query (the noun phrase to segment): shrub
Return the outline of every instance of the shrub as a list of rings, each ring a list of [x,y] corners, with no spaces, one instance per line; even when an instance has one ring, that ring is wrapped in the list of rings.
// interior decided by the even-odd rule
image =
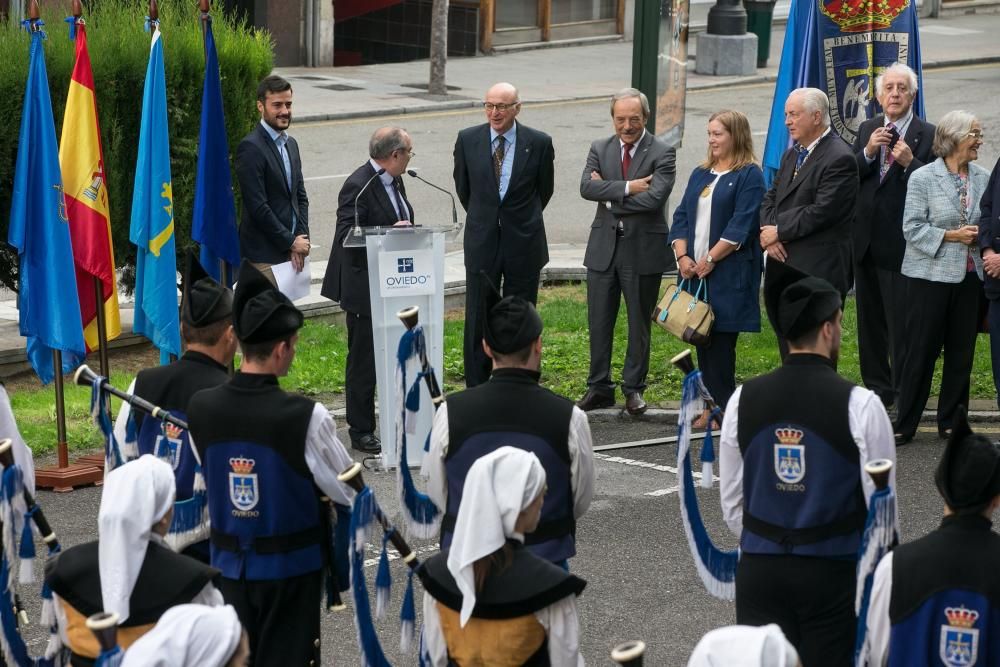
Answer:
[[[94,75],[110,201],[112,233],[117,265],[122,269],[122,286],[130,291],[134,283],[135,248],[129,241],[130,215],[144,81],[149,54],[150,34],[144,31],[145,4],[127,0],[102,0],[86,13],[88,43]],[[204,67],[202,28],[196,3],[183,0],[161,0],[160,25],[164,46],[173,187],[176,246],[179,257],[192,243],[190,235],[194,195]],[[256,108],[256,83],[273,69],[273,52],[270,34],[214,11],[213,30],[219,57],[227,132],[232,155],[240,140],[259,118]],[[29,37],[18,24],[0,21],[0,88],[11,93],[0,98],[0,114],[9,120],[7,132],[0,136],[0,234],[4,243],[0,252],[0,282],[13,290],[17,281],[17,257],[6,244],[22,102],[27,77]],[[45,51],[57,136],[61,136],[62,119],[74,58],[74,44],[68,38],[68,27],[57,10],[42,11],[46,32]],[[239,187],[234,173],[234,189]]]

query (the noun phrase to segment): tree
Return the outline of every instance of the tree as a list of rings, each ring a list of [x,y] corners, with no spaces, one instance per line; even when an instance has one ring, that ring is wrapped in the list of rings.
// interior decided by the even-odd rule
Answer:
[[[432,9],[430,50],[430,74],[428,92],[434,95],[447,95],[446,76],[448,24],[448,14],[449,0],[433,0]]]

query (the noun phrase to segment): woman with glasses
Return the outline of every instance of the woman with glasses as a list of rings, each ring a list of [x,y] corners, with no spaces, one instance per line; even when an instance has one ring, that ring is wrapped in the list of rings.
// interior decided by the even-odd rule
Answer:
[[[942,117],[934,133],[933,150],[938,159],[912,173],[907,190],[902,229],[906,245],[901,271],[906,281],[905,291],[908,310],[906,321],[907,345],[903,352],[898,415],[895,426],[896,444],[901,445],[913,439],[929,395],[936,361],[943,352],[943,371],[937,411],[938,433],[944,439],[950,434],[956,407],[968,404],[971,371],[974,355],[983,270],[978,241],[979,202],[986,189],[990,173],[973,163],[983,142],[983,133],[978,119],[968,111],[951,111]]]

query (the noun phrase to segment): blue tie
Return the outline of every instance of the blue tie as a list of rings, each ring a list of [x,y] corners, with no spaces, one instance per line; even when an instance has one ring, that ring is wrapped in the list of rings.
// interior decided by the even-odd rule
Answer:
[[[793,174],[793,180],[794,180],[807,157],[809,152],[808,149],[799,145],[797,145],[794,147],[798,154],[797,155],[796,162]]]
[[[280,155],[283,163],[286,185],[291,193],[291,167],[288,152],[286,146],[288,137],[286,133],[281,133],[275,140]],[[292,232],[294,233],[297,225],[297,221],[294,209],[292,215]]]

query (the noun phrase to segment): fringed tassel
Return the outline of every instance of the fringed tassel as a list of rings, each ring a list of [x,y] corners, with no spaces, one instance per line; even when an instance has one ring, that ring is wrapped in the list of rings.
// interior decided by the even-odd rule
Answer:
[[[0,521],[2,521],[2,552],[8,568],[14,571],[20,572],[19,562],[23,530],[27,508],[24,498],[23,475],[19,465],[12,465],[3,470],[0,492]],[[15,582],[13,578],[8,577],[4,591],[13,593],[15,586]]]
[[[400,652],[404,654],[409,652],[415,632],[415,624],[416,618],[415,607],[414,590],[413,585],[414,569],[409,568],[407,585],[404,595],[400,613],[401,632],[400,639]]]
[[[135,412],[130,409],[126,422],[126,434],[124,443],[120,443],[122,456],[123,460],[133,460],[139,457],[138,440],[138,428],[135,419]]]
[[[680,506],[683,524],[690,551],[700,578],[710,594],[720,599],[733,600],[735,593],[735,574],[739,556],[739,550],[722,552],[712,543],[700,514],[691,466],[690,447],[690,422],[696,412],[701,409],[701,397],[699,390],[701,383],[700,372],[695,370],[684,379],[682,403],[678,424],[679,429],[677,459]]]
[[[123,661],[124,653],[120,646],[116,646],[111,649],[100,653],[95,663],[95,667],[119,667]]]
[[[92,390],[90,411],[93,421],[99,428],[105,439],[105,476],[114,469],[124,464],[126,460],[123,456],[113,430],[110,407],[110,399],[102,389],[102,383],[107,379],[97,375],[92,383]]]
[[[375,583],[376,587],[376,619],[380,620],[384,618],[389,603],[391,592],[391,576],[387,548],[388,541],[391,532],[386,532],[383,537],[382,542],[382,546]]]
[[[204,490],[200,491],[196,490],[191,498],[175,503],[173,518],[165,540],[174,551],[179,552],[191,545],[209,538],[210,534],[210,526],[207,502],[207,496]]]
[[[34,574],[33,567],[36,554],[34,539],[34,534],[32,526],[33,522],[32,518],[37,510],[37,505],[25,513],[19,551],[20,565],[18,582],[21,584],[28,584],[34,582]]]
[[[868,650],[867,633],[867,617],[875,571],[879,562],[892,548],[898,539],[895,528],[896,504],[895,496],[891,486],[873,492],[869,500],[869,509],[859,551],[855,608],[857,616],[857,627],[855,651],[855,664],[861,666],[866,663]]]
[[[365,487],[355,498],[350,525],[351,542],[349,551],[351,562],[351,586],[354,605],[354,616],[363,667],[391,667],[383,652],[373,622],[364,572],[365,545],[374,513],[374,498],[370,489]]]
[[[0,650],[7,665],[25,666],[34,664],[34,660],[29,655],[23,639],[18,630],[10,563],[5,556],[0,563],[0,626],[3,630],[0,634]]]
[[[713,436],[713,426],[721,415],[720,411],[717,407],[710,414],[708,419],[701,453],[702,471],[700,486],[703,488],[712,488],[714,475],[713,466],[715,459]]]

